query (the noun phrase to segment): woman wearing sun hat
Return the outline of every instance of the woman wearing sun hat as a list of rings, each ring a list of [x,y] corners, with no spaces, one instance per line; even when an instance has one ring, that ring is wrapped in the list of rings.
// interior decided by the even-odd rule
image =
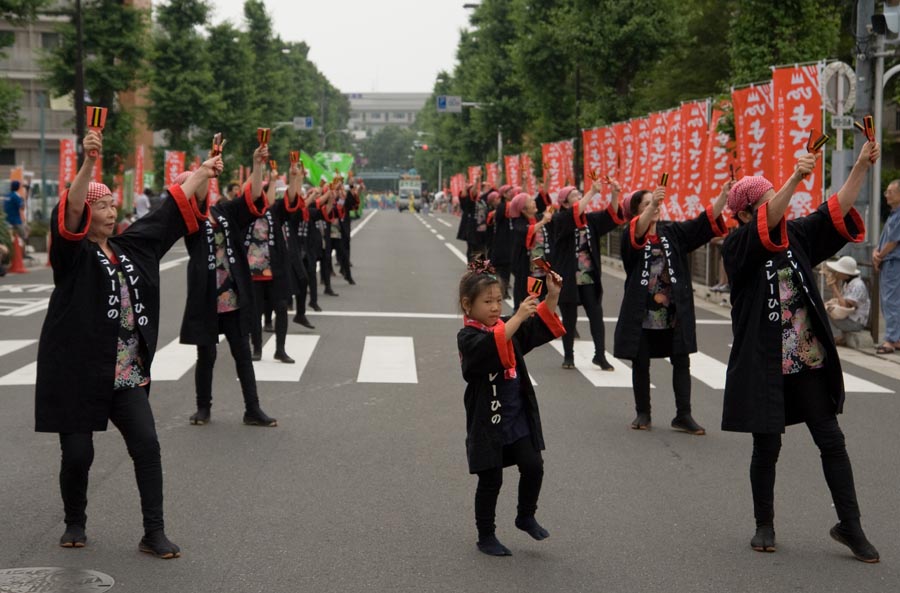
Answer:
[[[826,274],[828,287],[832,290],[834,297],[825,303],[829,318],[829,322],[837,345],[844,345],[844,333],[850,333],[864,330],[868,321],[870,306],[870,299],[867,286],[860,277],[860,271],[856,261],[852,256],[846,255],[835,261],[826,262],[826,266],[831,272]]]
[[[879,555],[862,530],[852,470],[843,435],[836,417],[842,410],[844,399],[843,377],[839,358],[828,324],[828,317],[812,269],[832,256],[849,241],[862,242],[865,232],[863,220],[853,206],[872,164],[881,151],[877,143],[867,142],[843,187],[812,214],[786,222],[785,217],[792,196],[805,176],[814,170],[818,154],[805,154],[799,158],[794,173],[777,193],[765,177],[744,177],[731,188],[727,202],[740,224],[723,243],[723,256],[731,285],[733,340],[726,378],[722,430],[753,433],[753,449],[749,472],[757,527],[750,546],[760,552],[775,552],[774,511],[775,471],[783,433],[788,425],[805,422],[821,454],[823,469],[840,522],[829,531],[832,538],[849,547],[858,560],[877,563]]]

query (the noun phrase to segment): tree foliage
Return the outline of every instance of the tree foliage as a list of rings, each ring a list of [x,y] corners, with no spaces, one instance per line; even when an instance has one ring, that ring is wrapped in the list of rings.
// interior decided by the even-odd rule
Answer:
[[[368,160],[367,168],[378,170],[382,169],[405,170],[413,167],[413,158],[414,144],[417,138],[416,131],[398,126],[386,126],[366,140],[363,146],[363,151]]]
[[[12,132],[20,125],[22,120],[19,116],[19,102],[21,95],[21,87],[4,79],[0,83],[0,145],[4,145],[8,140]],[[0,0],[0,19],[17,26],[23,26],[36,18],[38,11],[50,0]],[[5,49],[11,46],[15,41],[14,33],[0,34],[0,58],[5,56]]]
[[[769,78],[772,65],[838,57],[849,59],[854,49],[847,39],[853,12],[843,0],[612,0],[483,0],[471,14],[470,27],[461,31],[454,71],[440,74],[433,88],[433,96],[419,117],[418,125],[438,149],[446,173],[463,171],[466,166],[496,160],[496,130],[503,130],[505,154],[529,151],[540,168],[539,145],[546,142],[575,137],[578,148],[581,130],[676,106],[682,101],[720,95],[732,86]],[[458,95],[485,107],[455,115],[438,115],[433,105],[437,95]],[[437,154],[417,156],[417,164],[431,182],[437,182]]]

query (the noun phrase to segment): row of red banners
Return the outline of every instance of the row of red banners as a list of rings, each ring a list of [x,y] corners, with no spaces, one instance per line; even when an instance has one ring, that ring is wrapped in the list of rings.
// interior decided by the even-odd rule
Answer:
[[[59,186],[62,190],[73,180],[77,172],[77,156],[74,138],[60,140],[59,157]],[[165,151],[165,187],[171,185],[179,174],[185,170],[185,153],[181,151]],[[143,193],[144,189],[143,183],[145,151],[143,145],[138,145],[136,151],[134,183],[133,190],[135,194]],[[118,204],[123,204],[122,174],[115,175],[113,193]],[[211,179],[209,186],[209,197],[214,204],[221,197],[217,179]],[[102,182],[102,157],[95,162],[92,174],[92,180],[96,182]],[[195,157],[190,170],[196,170],[200,165],[199,157]]]
[[[716,130],[724,113],[722,105],[711,105],[708,100],[684,104],[679,108],[583,132],[585,186],[608,175],[616,180],[626,192],[657,187],[663,173],[668,173],[667,198],[661,213],[665,220],[684,220],[695,216],[714,200],[734,171],[736,179],[746,175],[764,175],[778,188],[792,174],[797,158],[804,154],[811,130],[822,130],[822,101],[819,89],[820,65],[777,68],[770,83],[733,90],[731,103],[734,114],[735,142]],[[574,183],[574,146],[571,140],[542,144],[543,175],[551,193]],[[822,202],[824,159],[820,159],[817,169],[800,184],[788,213],[791,218],[810,213]],[[523,154],[504,158],[506,183],[521,186],[530,194],[536,194],[537,188],[530,156]],[[457,198],[467,184],[479,184],[482,179],[482,166],[469,167],[467,177],[461,174],[452,177],[450,190]],[[499,186],[500,171],[496,162],[485,165],[486,181],[495,188]],[[606,206],[601,198],[595,206]]]

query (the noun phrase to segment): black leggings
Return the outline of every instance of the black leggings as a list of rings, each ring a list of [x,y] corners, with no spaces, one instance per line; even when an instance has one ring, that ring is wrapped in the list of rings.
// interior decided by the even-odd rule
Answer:
[[[844,436],[836,418],[833,414],[822,419],[816,412],[820,406],[812,405],[810,411],[812,416],[806,423],[809,431],[819,450],[824,474],[839,520],[852,522],[859,519],[860,513],[856,495],[851,463],[846,449]],[[774,519],[774,491],[777,463],[782,441],[781,434],[771,434],[753,433],[753,450],[750,467],[750,476],[754,507],[754,514],[757,524],[772,524]],[[825,379],[824,374],[806,371],[797,375],[785,376],[784,396],[790,398],[798,387],[810,389],[810,379],[821,381]],[[827,390],[821,389],[817,392],[827,397]]]
[[[650,414],[651,410],[650,398],[650,359],[655,350],[662,350],[671,349],[672,335],[672,330],[652,330],[642,329],[638,356],[632,362],[632,378],[636,412]],[[691,386],[690,363],[689,354],[669,355],[672,366],[672,384],[675,397],[677,416],[691,414]],[[659,341],[665,344],[653,343]]]
[[[163,528],[163,481],[160,448],[147,392],[143,386],[114,392],[108,417],[121,433],[133,462],[139,492],[145,533]],[[80,433],[63,433],[59,435],[62,457],[59,481],[67,525],[86,526],[88,478],[94,455],[92,432]]]
[[[315,259],[311,259],[308,253],[304,252],[301,259],[306,272],[306,279],[300,283],[299,290],[296,296],[296,312],[301,315],[305,315],[307,294],[309,294],[309,302],[310,306],[317,304],[317,288],[315,270]]]
[[[288,304],[286,300],[273,298],[273,290],[271,281],[254,281],[255,312],[253,322],[251,326],[251,335],[254,351],[261,352],[262,348],[262,325],[261,318],[264,312],[265,302],[270,302],[275,313],[276,353],[284,353],[288,322],[287,316]]]
[[[605,328],[603,319],[602,302],[603,289],[601,284],[577,285],[580,304],[584,309],[589,321],[590,330],[595,350],[595,355],[605,359]],[[574,356],[574,337],[577,321],[578,303],[559,303],[563,323],[566,333],[562,338],[565,358],[571,360]]]
[[[520,474],[517,511],[519,517],[533,517],[536,511],[543,478],[543,460],[540,452],[535,447],[530,436],[526,436],[509,445],[503,447],[504,466],[517,464]],[[475,509],[476,525],[480,537],[491,535],[495,532],[495,517],[497,500],[503,481],[503,468],[495,468],[477,473],[478,481],[475,497]]]
[[[250,348],[246,336],[241,334],[240,321],[240,310],[218,314],[218,332],[226,337],[235,365],[242,391],[246,410],[253,410],[258,408],[259,404],[254,369],[251,358]],[[197,408],[210,408],[212,401],[212,391],[213,371],[217,355],[217,344],[197,346],[197,363],[195,371],[195,381]]]

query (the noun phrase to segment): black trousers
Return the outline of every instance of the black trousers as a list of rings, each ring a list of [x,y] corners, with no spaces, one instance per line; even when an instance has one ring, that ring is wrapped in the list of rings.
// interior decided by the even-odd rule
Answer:
[[[331,276],[333,268],[332,259],[333,245],[333,241],[330,237],[325,240],[325,247],[320,257],[320,273],[321,281],[325,290],[331,291]]]
[[[271,281],[253,281],[255,308],[254,319],[251,325],[251,338],[254,351],[261,352],[262,348],[262,326],[261,319],[264,312],[265,303],[269,301],[275,313],[276,353],[283,353],[285,345],[288,323],[287,314],[288,304],[286,300],[274,298],[273,289]]]
[[[254,368],[252,363],[250,349],[246,336],[241,334],[240,321],[240,310],[218,314],[218,333],[224,335],[229,345],[241,387],[246,410],[253,410],[259,407],[259,403]],[[210,408],[212,401],[212,391],[213,371],[217,356],[217,344],[197,346],[197,364],[195,370],[195,383],[197,408]]]
[[[304,289],[308,291],[309,303],[310,306],[317,305],[317,284],[316,269],[317,257],[316,257],[308,251],[304,253],[304,265],[306,266],[307,278],[307,283]]]
[[[536,511],[543,478],[543,460],[540,452],[535,447],[530,436],[526,436],[503,448],[504,466],[517,464],[520,474],[517,512],[519,517],[533,517]],[[480,537],[493,534],[495,530],[495,519],[497,499],[503,482],[503,468],[495,468],[477,473],[478,481],[475,497],[475,509],[476,525]]]
[[[501,281],[501,287],[504,298],[507,298],[510,284],[511,268],[511,264],[494,264],[495,269],[498,277]]]
[[[348,218],[341,223],[341,235],[340,239],[341,249],[338,254],[342,272],[346,279],[352,279],[350,255],[351,251],[351,220]]]
[[[690,359],[688,354],[677,355],[671,354],[672,330],[652,330],[642,329],[638,357],[632,361],[632,377],[636,412],[649,414],[651,410],[650,397],[650,359],[668,355],[672,365],[672,384],[676,405],[677,415],[691,414],[691,388]]]
[[[590,330],[594,346],[595,356],[605,357],[605,328],[603,320],[602,301],[603,290],[601,284],[590,284],[577,286],[580,303],[584,309],[589,321]],[[566,333],[562,338],[565,358],[571,360],[574,356],[574,337],[577,320],[578,303],[559,303],[563,323]]]
[[[817,411],[823,407],[813,404],[808,415],[807,427],[819,450],[824,474],[839,520],[843,522],[858,520],[860,516],[851,464],[846,448],[844,435],[834,414],[823,418]],[[772,524],[774,519],[774,490],[776,474],[776,465],[781,448],[782,434],[771,434],[753,433],[753,450],[750,467],[750,476],[754,507],[754,514],[757,524]],[[798,374],[785,376],[784,392],[786,399],[799,392],[826,394],[824,387],[825,375],[820,371],[806,371]]]
[[[163,511],[163,483],[160,448],[147,392],[143,386],[114,392],[111,404],[109,417],[124,438],[128,452],[133,461],[140,498],[144,531],[148,532],[164,528]],[[59,482],[64,508],[66,524],[85,526],[89,472],[94,458],[93,433],[61,433],[59,437],[62,454]]]

